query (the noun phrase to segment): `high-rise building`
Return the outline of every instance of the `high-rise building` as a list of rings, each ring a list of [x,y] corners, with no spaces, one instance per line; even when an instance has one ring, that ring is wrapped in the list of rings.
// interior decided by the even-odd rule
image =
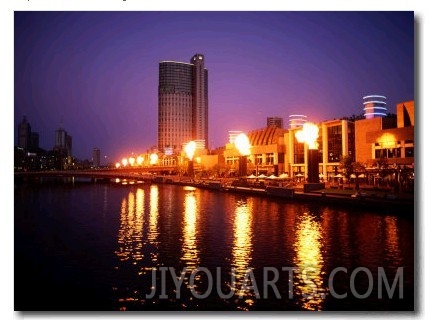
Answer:
[[[204,56],[201,54],[195,54],[188,63],[172,61],[160,61],[159,68],[158,107],[158,150],[164,154],[179,153],[183,144],[191,140],[195,140],[200,148],[208,148],[208,71],[204,66]]]
[[[281,129],[283,129],[283,118],[279,117],[267,117],[267,127],[275,127]]]
[[[364,115],[366,119],[370,119],[378,117],[385,117],[387,114],[386,102],[387,98],[385,96],[379,95],[369,95],[363,97],[363,105]]]
[[[31,127],[28,121],[27,120],[26,116],[24,116],[22,122],[19,124],[18,129],[18,147],[23,148],[21,149],[27,150],[30,148],[31,140]]]
[[[59,128],[59,129],[55,131],[55,142],[54,149],[61,151],[62,154],[66,156],[72,156],[72,138],[63,128]]]
[[[94,148],[93,151],[92,158],[93,166],[96,168],[100,167],[100,149],[96,148]]]
[[[38,152],[39,150],[39,133],[37,132],[32,132],[30,123],[27,120],[26,116],[24,116],[22,121],[18,126],[18,146],[26,151],[34,152]]]

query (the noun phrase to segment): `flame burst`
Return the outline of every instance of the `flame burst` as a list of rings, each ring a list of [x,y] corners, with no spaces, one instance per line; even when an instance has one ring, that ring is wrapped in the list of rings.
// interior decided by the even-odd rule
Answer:
[[[240,133],[235,139],[235,146],[238,150],[239,152],[242,156],[246,156],[250,154],[250,149],[251,147],[249,139],[246,134],[242,133]]]
[[[196,148],[196,143],[195,141],[191,141],[187,143],[184,149],[186,154],[188,158],[188,159],[192,161]]]
[[[307,143],[309,149],[317,149],[318,145],[317,141],[319,128],[316,124],[309,122],[308,122],[303,125],[302,129],[296,132],[295,136],[299,142],[303,142]]]
[[[150,164],[153,165],[157,163],[158,159],[158,155],[156,153],[152,153],[150,156]]]

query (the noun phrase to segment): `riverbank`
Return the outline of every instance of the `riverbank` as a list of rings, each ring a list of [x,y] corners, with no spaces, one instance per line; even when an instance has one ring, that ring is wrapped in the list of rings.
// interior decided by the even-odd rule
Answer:
[[[254,183],[250,184],[234,179],[212,180],[199,180],[163,178],[158,178],[154,182],[171,184],[175,185],[190,186],[203,189],[209,189],[221,192],[225,192],[266,197],[278,199],[284,199],[288,201],[309,202],[316,202],[331,205],[350,206],[368,209],[380,209],[409,217],[414,219],[414,194],[410,193],[393,193],[388,190],[381,189],[376,187],[365,186],[357,192],[350,188],[342,189],[329,186],[316,191],[304,192],[304,188],[303,184],[288,185],[282,186],[273,186]]]

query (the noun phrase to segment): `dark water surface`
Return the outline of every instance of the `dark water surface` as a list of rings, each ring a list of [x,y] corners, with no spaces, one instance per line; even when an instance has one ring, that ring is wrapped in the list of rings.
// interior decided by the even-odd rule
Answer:
[[[15,185],[15,310],[414,310],[414,220],[386,212],[372,212],[351,208],[298,203],[170,185],[137,185],[87,184],[59,184]]]

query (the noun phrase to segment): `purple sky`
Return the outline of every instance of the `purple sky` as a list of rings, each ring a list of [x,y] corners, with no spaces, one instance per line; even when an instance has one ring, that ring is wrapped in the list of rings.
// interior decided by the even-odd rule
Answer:
[[[315,122],[362,113],[362,96],[370,94],[387,95],[389,112],[395,113],[396,103],[414,99],[414,12],[107,12],[15,12],[15,99],[14,116],[15,144],[17,139],[17,126],[25,113],[33,129],[40,133],[40,147],[47,149],[53,148],[55,131],[61,124],[73,138],[73,154],[80,159],[90,158],[93,147],[100,147],[102,156],[113,162],[119,161],[123,156],[144,151],[157,143],[157,107],[158,63],[163,60],[188,61],[196,53],[204,53],[209,75],[209,143],[211,147],[223,146],[227,140],[229,130],[251,130],[265,126],[267,116],[282,116],[286,126],[289,114],[302,113]]]

